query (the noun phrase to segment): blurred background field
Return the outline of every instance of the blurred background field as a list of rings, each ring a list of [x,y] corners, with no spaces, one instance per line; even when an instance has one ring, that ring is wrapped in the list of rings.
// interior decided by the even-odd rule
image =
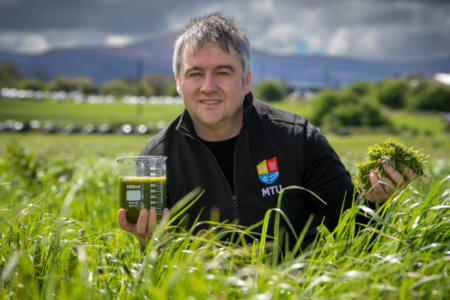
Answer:
[[[110,104],[97,104],[65,102],[57,103],[53,101],[11,100],[2,99],[0,103],[0,121],[13,120],[49,122],[61,128],[70,124],[81,126],[85,124],[92,124],[97,126],[105,123],[109,124],[138,123],[148,124],[154,130],[149,134],[142,135],[104,134],[65,134],[61,132],[54,134],[47,134],[31,130],[27,132],[6,132],[0,133],[0,140],[3,148],[8,144],[19,144],[40,153],[73,155],[77,157],[90,154],[111,157],[127,154],[137,154],[145,146],[145,142],[158,130],[155,126],[158,122],[165,126],[184,109],[182,104],[150,104],[132,105],[118,102]],[[332,145],[341,156],[358,160],[364,157],[367,147],[381,141],[390,136],[394,137],[405,144],[422,150],[429,155],[431,159],[449,159],[450,147],[450,141],[449,136],[446,132],[447,121],[437,112],[411,112],[404,110],[392,110],[384,108],[382,112],[392,120],[393,125],[386,127],[351,126],[345,127],[343,132],[335,132],[325,127],[324,132]],[[276,106],[299,114],[308,118],[313,115],[314,100],[287,100],[271,103]]]
[[[92,124],[99,125],[105,123],[126,123],[130,122],[139,123],[151,123],[155,124],[158,121],[163,121],[167,123],[175,116],[182,111],[182,104],[178,105],[153,104],[137,105],[131,105],[123,103],[101,104],[97,104],[83,103],[79,104],[71,102],[56,103],[49,101],[36,102],[31,100],[27,101],[3,100],[0,103],[0,121],[5,121],[9,119],[27,121],[36,120],[43,121],[49,121],[58,126],[72,124],[79,125]]]

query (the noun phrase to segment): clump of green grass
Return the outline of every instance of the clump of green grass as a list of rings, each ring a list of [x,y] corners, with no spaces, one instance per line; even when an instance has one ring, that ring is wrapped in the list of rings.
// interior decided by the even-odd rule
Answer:
[[[370,174],[370,170],[374,169],[379,179],[383,176],[388,177],[384,171],[382,165],[385,164],[391,166],[400,172],[403,172],[405,167],[411,168],[414,172],[415,176],[421,176],[424,174],[426,166],[426,156],[421,152],[412,148],[407,148],[400,143],[391,138],[389,138],[384,141],[368,147],[368,157],[367,161],[358,163],[357,166],[358,170],[357,179],[359,185],[363,190],[368,191],[371,189]]]

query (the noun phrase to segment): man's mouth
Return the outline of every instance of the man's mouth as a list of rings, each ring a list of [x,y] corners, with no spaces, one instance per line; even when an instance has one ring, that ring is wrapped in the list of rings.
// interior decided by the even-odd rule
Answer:
[[[223,101],[215,99],[213,99],[207,100],[209,99],[202,99],[204,100],[200,100],[200,103],[208,105],[213,105],[218,104]]]

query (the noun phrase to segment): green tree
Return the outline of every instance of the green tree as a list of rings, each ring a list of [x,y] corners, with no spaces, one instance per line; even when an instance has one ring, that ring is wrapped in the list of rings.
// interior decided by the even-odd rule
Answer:
[[[360,81],[355,83],[348,86],[347,88],[351,91],[352,91],[361,96],[367,95],[371,93],[372,92],[374,88],[371,82],[367,80],[362,80]]]
[[[47,89],[46,84],[44,81],[37,79],[24,78],[19,81],[18,86],[21,89],[39,91],[43,91]]]
[[[346,103],[338,106],[332,111],[324,117],[324,123],[329,126],[335,127],[344,126],[378,126],[387,124],[388,120],[383,116],[381,111],[372,101],[363,100],[353,104],[351,103]]]
[[[110,94],[118,96],[131,95],[136,95],[137,93],[136,85],[126,80],[122,79],[117,79],[119,80],[115,80],[105,83],[103,86],[103,90],[105,94]]]
[[[400,108],[405,107],[408,90],[408,83],[403,80],[392,79],[388,79],[379,82],[378,87],[378,98],[381,103],[389,107],[394,108]]]
[[[408,103],[408,108],[412,110],[429,110],[450,112],[450,88],[440,84],[432,84],[430,83],[421,90],[417,90],[417,94],[413,95]]]
[[[77,89],[77,82],[64,76],[58,76],[53,80],[49,83],[48,88],[51,91],[67,91],[65,92],[73,91]]]
[[[165,75],[153,73],[151,73],[143,76],[141,83],[146,86],[150,86],[152,89],[154,95],[160,96],[164,95],[168,95],[169,89],[175,84],[175,80],[173,76],[171,75]]]
[[[0,84],[1,86],[10,87],[16,87],[16,86],[21,78],[21,75],[19,70],[17,66],[14,64],[10,62],[0,62]]]
[[[284,95],[284,91],[282,86],[279,82],[270,80],[266,81],[263,81],[255,87],[255,96],[260,99],[266,101],[279,101],[283,99]]]
[[[137,95],[141,96],[145,96],[148,97],[154,95],[154,91],[152,86],[146,84],[141,81],[137,84],[134,84]]]
[[[349,89],[337,91],[327,90],[320,92],[314,101],[314,105],[312,115],[310,119],[312,123],[318,126],[322,126],[323,125],[335,128],[343,126],[378,126],[390,123],[383,115],[380,107],[375,100],[368,96],[362,97]]]
[[[70,79],[73,80],[76,86],[76,89],[86,94],[95,94],[99,93],[99,86],[94,83],[93,83],[91,79],[87,77],[77,77]]]
[[[175,97],[179,95],[177,89],[176,84],[173,84],[168,87],[166,95],[167,94],[169,96]]]
[[[353,104],[357,102],[356,94],[348,90],[336,91],[327,89],[322,91],[318,94],[314,100],[314,104],[312,112],[311,121],[314,124],[318,126],[322,125],[325,117],[333,111],[337,106],[342,105],[349,103]]]

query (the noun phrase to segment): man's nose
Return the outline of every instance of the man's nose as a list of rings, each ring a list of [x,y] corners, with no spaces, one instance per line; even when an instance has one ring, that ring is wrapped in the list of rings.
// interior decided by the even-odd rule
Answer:
[[[206,76],[205,76],[201,86],[201,92],[206,93],[216,92],[217,90],[217,85],[214,76],[211,74],[206,74]]]

